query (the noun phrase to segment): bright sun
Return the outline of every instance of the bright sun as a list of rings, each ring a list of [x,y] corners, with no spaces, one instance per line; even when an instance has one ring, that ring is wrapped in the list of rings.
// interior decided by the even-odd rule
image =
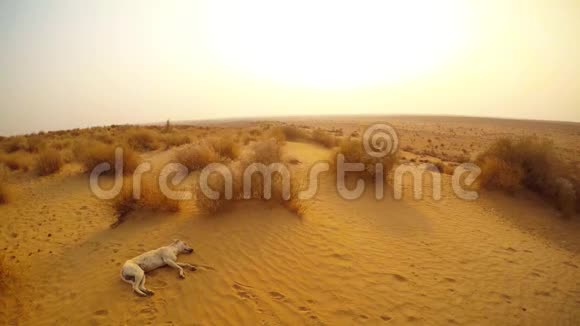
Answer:
[[[453,59],[467,43],[467,13],[461,1],[328,1],[290,1],[255,0],[234,2],[211,1],[205,14],[204,29],[211,50],[228,69],[258,78],[294,86],[329,88],[348,88],[388,84],[425,73]]]

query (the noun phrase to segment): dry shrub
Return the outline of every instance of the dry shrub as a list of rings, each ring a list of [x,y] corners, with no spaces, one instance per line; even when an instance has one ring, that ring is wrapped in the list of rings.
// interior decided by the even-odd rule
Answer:
[[[32,153],[38,153],[45,149],[47,146],[42,136],[38,135],[31,135],[26,138],[27,142],[27,146],[26,150]]]
[[[219,199],[212,199],[206,196],[198,182],[196,182],[195,191],[195,199],[196,205],[200,212],[207,215],[212,215],[222,210],[226,205],[228,201],[225,197],[225,179],[220,175],[216,173],[213,173],[208,176],[207,185],[213,190],[219,193]],[[233,185],[236,185],[235,180]]]
[[[281,126],[278,126],[270,128],[265,132],[265,138],[269,139],[272,138],[276,139],[278,142],[283,143],[287,140],[286,134]]]
[[[523,169],[517,165],[513,166],[500,158],[488,156],[490,157],[483,157],[477,161],[483,173],[479,176],[479,182],[482,187],[489,189],[502,189],[511,192],[518,190],[521,186],[521,184],[524,173]]]
[[[256,140],[255,138],[250,136],[247,134],[242,134],[239,139],[240,144],[244,145],[248,145],[251,141],[255,141]]]
[[[73,154],[77,162],[79,162],[84,167],[86,171],[91,171],[98,165],[104,162],[109,163],[111,167],[110,173],[113,174],[115,165],[115,151],[118,146],[106,144],[95,141],[78,142],[73,150]],[[121,147],[123,150],[123,173],[128,174],[132,173],[140,163],[139,155],[131,149],[125,146],[126,147]]]
[[[305,130],[296,126],[292,125],[284,125],[280,127],[285,136],[286,140],[293,141],[308,140],[311,138],[309,133]]]
[[[127,131],[127,144],[133,149],[137,151],[144,152],[159,149],[159,144],[157,140],[159,138],[159,134],[151,129],[141,128],[137,128]]]
[[[249,130],[249,134],[253,136],[258,137],[262,135],[262,130],[261,130],[258,128],[253,128]]]
[[[246,149],[240,156],[239,160],[229,162],[228,168],[232,175],[232,199],[225,199],[225,181],[223,176],[218,173],[213,173],[208,176],[207,183],[212,190],[217,191],[220,195],[218,199],[210,199],[203,192],[198,182],[196,183],[195,192],[196,205],[201,212],[211,215],[225,208],[229,202],[244,199],[243,176],[248,166],[254,163],[261,163],[267,165],[274,163],[281,163],[280,158],[281,151],[280,144],[274,139],[255,142]],[[254,172],[251,177],[250,199],[266,200],[271,200],[279,202],[288,209],[297,214],[302,213],[302,208],[299,204],[297,197],[286,200],[283,197],[283,182],[281,174],[276,172],[272,173],[272,182],[271,197],[266,199],[264,191],[264,176],[259,172]],[[297,196],[293,188],[291,188],[291,196]],[[294,182],[289,182],[292,187]]]
[[[571,176],[573,168],[559,158],[556,153],[552,142],[531,136],[521,138],[516,141],[505,138],[499,139],[477,158],[476,162],[482,170],[479,180],[479,185],[484,188],[491,189],[500,189],[512,192],[521,188],[526,188],[541,195],[552,202],[563,212],[567,215],[571,215],[576,211],[575,202],[579,190],[574,183],[576,181]]]
[[[58,150],[62,150],[71,146],[71,141],[69,140],[56,140],[58,141],[53,141],[50,145],[51,148]]]
[[[192,144],[178,151],[175,155],[176,161],[184,165],[192,171],[202,169],[207,165],[211,163],[220,161],[219,155],[216,151],[213,146],[212,146],[206,142],[199,142],[201,143]]]
[[[312,140],[317,143],[325,147],[330,148],[336,146],[336,138],[332,135],[326,132],[321,129],[318,128],[313,131],[312,136]]]
[[[249,151],[246,151],[241,159],[241,160],[252,163],[262,163],[268,165],[273,163],[277,163],[281,162],[281,156],[282,152],[281,145],[277,140],[272,138],[273,139],[259,141],[254,143],[249,146]]]
[[[187,135],[173,132],[167,132],[165,136],[163,137],[163,141],[166,145],[167,148],[172,147],[179,146],[190,143],[191,139]]]
[[[364,148],[362,141],[358,138],[348,138],[342,140],[339,145],[331,154],[331,171],[336,172],[337,166],[337,160],[338,154],[344,155],[344,161],[347,163],[363,163],[365,167],[365,170],[360,172],[350,172],[350,173],[359,175],[366,178],[374,178],[376,173],[376,165],[380,163],[383,164],[383,168],[385,180],[389,171],[392,169],[397,161],[397,153],[385,155],[384,157],[375,157],[368,155]]]
[[[59,152],[53,149],[48,149],[41,152],[38,156],[36,168],[39,175],[44,176],[52,174],[58,172],[63,165],[63,161]]]
[[[92,135],[92,138],[103,143],[108,144],[112,144],[114,143],[114,139],[109,132],[99,132]]]
[[[577,196],[578,196],[577,192],[580,191],[580,188],[575,188],[574,184],[570,180],[562,178],[558,178],[556,181],[555,206],[566,216],[571,216],[575,213],[578,206],[576,206]]]
[[[272,178],[270,198],[266,199],[264,191],[264,178],[261,173],[257,172],[251,175],[251,186],[249,198],[244,198],[243,176],[244,172],[247,167],[249,162],[236,161],[230,163],[228,167],[232,174],[232,199],[226,199],[225,188],[225,179],[220,173],[213,173],[208,176],[207,180],[207,184],[210,189],[219,193],[218,199],[212,199],[206,196],[198,182],[196,182],[195,191],[195,197],[196,205],[202,214],[212,215],[224,209],[232,202],[248,199],[274,201],[278,202],[295,214],[302,216],[304,209],[297,196],[297,192],[294,186],[294,182],[290,181],[290,199],[286,200],[283,196],[283,185],[281,173],[273,172]]]
[[[25,172],[29,171],[33,164],[32,155],[24,152],[13,152],[9,154],[0,154],[0,163],[2,163],[11,170],[16,171],[21,171]]]
[[[230,136],[223,137],[214,137],[207,139],[208,142],[213,148],[222,158],[234,160],[239,156],[240,152],[240,148],[237,142]]]
[[[28,150],[28,143],[26,138],[22,136],[13,136],[15,137],[10,137],[5,139],[2,144],[3,150],[7,153],[12,153],[18,151],[24,151]]]
[[[300,187],[297,183],[297,181],[294,177],[291,181],[290,186],[290,197],[287,201],[283,197],[283,185],[281,182],[281,178],[274,178],[273,181],[273,191],[272,189],[273,198],[279,202],[289,211],[300,217],[304,217],[306,207],[303,201],[299,197]]]
[[[130,212],[142,209],[147,209],[155,211],[161,211],[176,212],[180,210],[179,200],[171,199],[162,193],[157,182],[157,178],[151,177],[143,177],[141,181],[140,190],[140,194],[136,195],[139,192],[134,192],[133,177],[124,177],[121,193],[113,199],[113,207],[117,215],[117,221],[111,226],[113,227],[123,222],[125,218]]]

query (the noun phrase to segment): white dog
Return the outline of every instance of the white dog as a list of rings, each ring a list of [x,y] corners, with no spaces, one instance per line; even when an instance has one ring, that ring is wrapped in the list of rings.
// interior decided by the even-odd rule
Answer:
[[[185,275],[182,267],[186,267],[196,271],[196,267],[190,264],[177,262],[177,255],[183,253],[192,253],[194,250],[181,240],[174,240],[171,244],[145,253],[126,261],[121,270],[121,279],[126,282],[132,284],[133,290],[138,294],[142,296],[152,295],[154,292],[145,288],[145,273],[163,266],[168,265],[179,270],[179,276],[184,279]]]

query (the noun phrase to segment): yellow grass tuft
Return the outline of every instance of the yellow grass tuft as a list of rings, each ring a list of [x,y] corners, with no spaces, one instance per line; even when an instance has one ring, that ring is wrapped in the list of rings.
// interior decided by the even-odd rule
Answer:
[[[218,138],[216,137],[207,139],[209,144],[213,148],[221,157],[226,159],[235,160],[239,156],[240,152],[240,148],[238,143],[230,136],[227,136]]]
[[[228,201],[225,197],[225,182],[224,178],[220,175],[216,173],[212,173],[207,180],[207,184],[212,190],[217,191],[220,195],[218,199],[212,199],[206,196],[198,182],[196,182],[195,191],[195,199],[196,205],[199,210],[202,214],[209,215],[213,215],[225,208]],[[234,181],[234,187],[236,182]],[[234,198],[230,199],[234,201]]]
[[[91,171],[98,165],[104,162],[110,163],[111,168],[110,173],[114,175],[115,159],[115,151],[118,146],[106,144],[94,141],[78,142],[73,150],[74,156],[79,163],[81,163],[87,172]],[[132,173],[140,163],[140,159],[137,153],[135,153],[132,149],[125,147],[123,150],[123,173],[128,174]]]
[[[178,151],[175,155],[176,161],[184,165],[189,169],[193,171],[197,170],[202,169],[207,165],[211,163],[220,161],[220,156],[213,147],[206,141],[190,145]]]
[[[313,131],[312,136],[312,140],[317,143],[325,147],[330,148],[336,146],[337,142],[335,137],[327,132],[321,129],[318,128]]]
[[[32,155],[28,153],[24,152],[14,152],[7,154],[0,154],[0,163],[2,163],[12,171],[21,171],[25,172],[29,171],[33,164]]]
[[[348,138],[342,140],[339,144],[339,146],[332,151],[330,161],[332,166],[330,171],[336,171],[338,154],[344,155],[344,161],[348,163],[363,163],[365,166],[365,170],[360,172],[350,172],[350,173],[359,175],[366,178],[374,178],[376,174],[376,165],[380,163],[383,164],[384,177],[386,181],[387,173],[393,168],[397,161],[397,154],[389,154],[382,157],[375,157],[368,155],[364,148],[363,144],[360,138]]]
[[[108,144],[110,145],[114,143],[115,141],[113,137],[109,132],[104,131],[102,132],[97,132],[92,135],[92,138],[103,143]]]
[[[239,160],[228,162],[228,168],[232,175],[233,183],[232,188],[232,200],[225,199],[225,181],[223,176],[217,173],[213,173],[207,178],[208,185],[212,190],[217,191],[220,195],[218,199],[210,199],[203,192],[198,182],[196,182],[195,193],[195,197],[196,205],[201,212],[208,215],[212,215],[226,208],[230,202],[235,201],[244,200],[243,185],[243,176],[244,172],[249,165],[253,163],[261,163],[266,165],[281,162],[281,150],[280,143],[275,139],[264,140],[251,144],[240,156]],[[304,213],[304,207],[297,197],[297,192],[293,181],[290,182],[291,188],[291,199],[286,201],[283,197],[283,187],[282,176],[278,173],[272,174],[272,181],[271,198],[267,200],[278,202],[292,212],[300,216]],[[264,178],[258,171],[252,175],[251,180],[250,199],[261,200],[265,200],[264,189]]]
[[[479,184],[482,188],[506,190],[512,192],[522,188],[528,189],[539,194],[550,201],[566,215],[572,215],[576,210],[575,203],[578,191],[571,174],[573,169],[569,165],[559,158],[556,153],[552,142],[529,136],[521,138],[515,141],[507,138],[499,139],[477,158],[476,162],[482,170],[479,180]]]
[[[279,128],[284,135],[286,140],[293,141],[302,141],[311,139],[311,135],[305,129],[298,127],[294,125],[281,125],[283,126],[278,126],[271,129],[274,129]]]
[[[160,138],[159,134],[155,131],[151,129],[143,128],[137,128],[127,131],[127,144],[133,149],[137,151],[144,152],[158,149],[159,147],[158,138]]]
[[[24,151],[28,150],[28,143],[26,138],[22,136],[16,136],[12,137],[8,137],[2,141],[2,147],[5,153],[11,153],[19,151]]]
[[[36,169],[39,175],[44,176],[52,174],[58,172],[61,168],[63,164],[63,161],[60,154],[57,150],[52,149],[48,149],[42,151],[38,156],[37,162]]]
[[[26,137],[27,145],[26,151],[33,153],[38,153],[45,149],[47,146],[43,136],[39,135],[31,135]]]
[[[164,136],[162,140],[166,145],[167,148],[178,146],[179,146],[190,143],[191,141],[190,137],[184,134],[176,133],[177,132],[168,131]]]
[[[242,159],[250,163],[262,163],[266,165],[281,162],[281,155],[282,151],[280,142],[272,138],[273,139],[259,141],[254,143],[249,146],[249,153]]]
[[[111,226],[113,227],[123,222],[127,215],[131,212],[142,209],[147,209],[155,211],[160,211],[177,212],[180,208],[179,200],[170,199],[166,195],[162,193],[157,182],[157,178],[151,177],[142,177],[140,188],[140,194],[135,198],[136,191],[134,191],[133,178],[131,177],[125,177],[123,181],[123,186],[121,192],[117,197],[113,199],[113,207],[117,215],[117,221]]]
[[[284,131],[283,127],[279,126],[274,126],[276,127],[272,127],[268,128],[264,134],[266,139],[275,138],[278,142],[283,143],[287,140],[286,134]]]

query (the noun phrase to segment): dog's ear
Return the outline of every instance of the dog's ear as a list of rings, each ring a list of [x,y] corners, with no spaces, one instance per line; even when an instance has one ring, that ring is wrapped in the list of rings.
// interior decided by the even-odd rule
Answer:
[[[174,239],[173,238],[172,245],[176,244],[181,240],[177,239]]]

